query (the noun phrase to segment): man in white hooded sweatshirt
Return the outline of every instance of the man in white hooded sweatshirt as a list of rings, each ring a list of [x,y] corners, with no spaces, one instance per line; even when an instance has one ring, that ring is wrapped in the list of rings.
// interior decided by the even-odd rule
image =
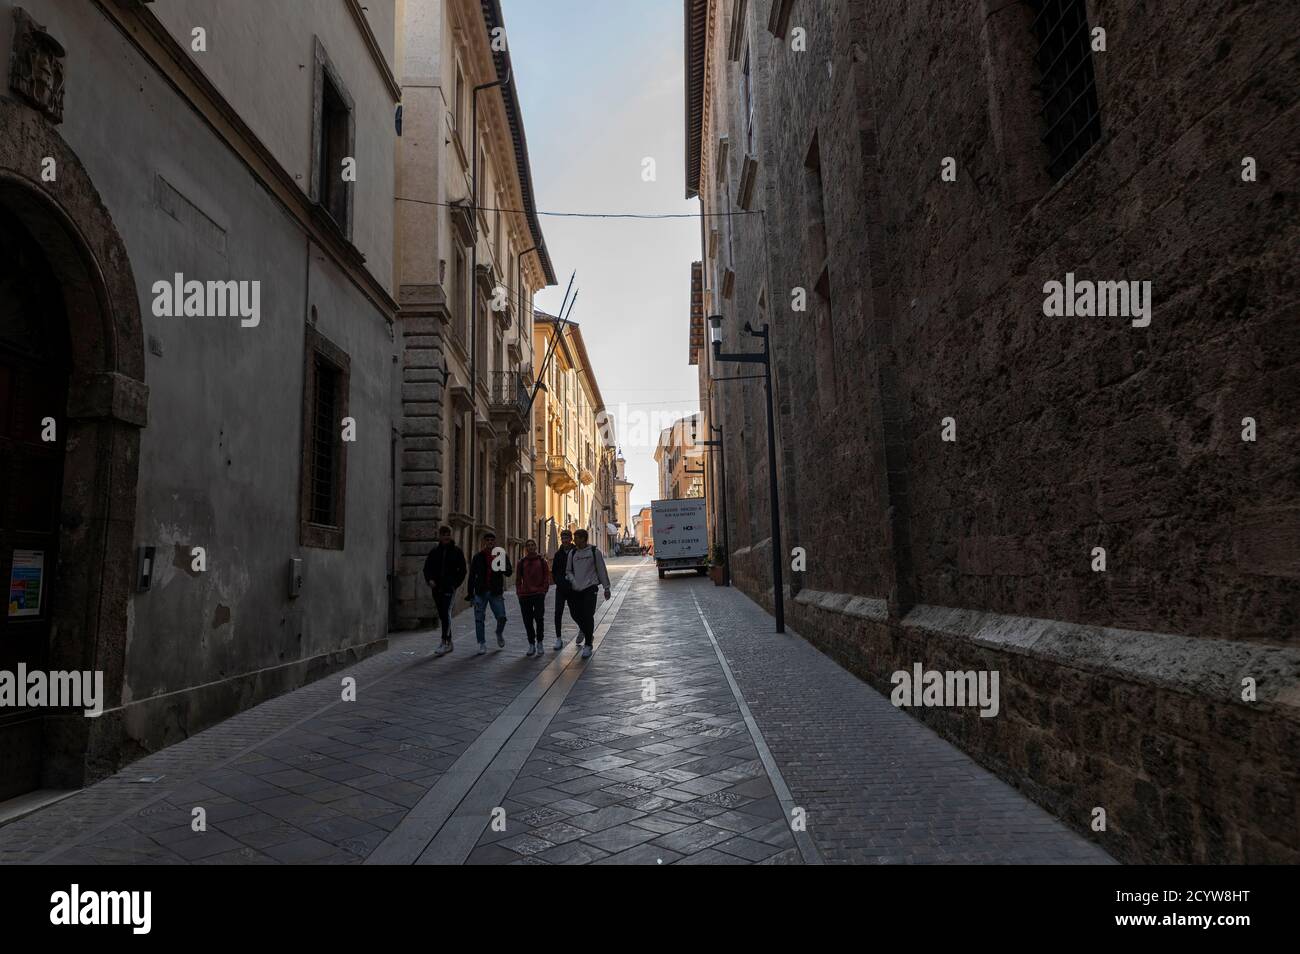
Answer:
[[[569,551],[565,574],[571,589],[570,614],[579,628],[584,644],[581,655],[583,659],[589,659],[592,654],[595,609],[597,605],[597,591],[603,587],[604,600],[610,600],[610,582],[603,555],[594,547],[588,544],[589,536],[586,530],[578,529],[574,535],[575,548]]]

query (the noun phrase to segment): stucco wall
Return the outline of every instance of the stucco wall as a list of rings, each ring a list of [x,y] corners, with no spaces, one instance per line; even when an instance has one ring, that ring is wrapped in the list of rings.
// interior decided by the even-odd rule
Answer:
[[[58,130],[84,163],[125,242],[138,286],[147,345],[148,425],[142,432],[134,545],[158,547],[152,589],[132,596],[123,697],[129,734],[141,748],[155,748],[298,682],[340,652],[365,652],[386,635],[386,574],[391,497],[390,444],[394,342],[385,316],[304,233],[297,223],[95,6],[34,0],[23,4],[67,48],[65,118]],[[320,332],[351,356],[349,412],[356,420],[357,441],[347,451],[346,550],[330,551],[300,546],[298,516],[305,323],[314,305]],[[261,317],[257,327],[241,327],[239,318],[155,317],[152,284],[180,272],[187,279],[261,281]],[[375,235],[373,265],[391,254],[391,201],[375,209],[358,197],[355,214],[359,233]],[[299,600],[288,599],[289,558],[302,557],[306,584]],[[370,136],[375,156],[387,153],[391,189],[391,131]],[[207,571],[191,572],[193,546],[206,548]],[[356,102],[362,117],[387,98],[379,94]],[[0,22],[9,30],[12,3],[0,0]],[[136,552],[124,549],[109,558],[134,564]],[[310,94],[297,105],[310,118]]]
[[[357,170],[353,242],[367,258],[367,267],[391,294],[393,279],[393,184],[396,142],[394,122],[395,101],[345,2],[284,3],[261,0],[171,0],[150,5],[151,10],[186,50],[191,50],[194,27],[206,30],[206,52],[190,52],[193,59],[285,169],[291,173],[305,193],[310,193],[312,169],[312,104],[316,37],[320,41],[358,107],[354,112]],[[394,0],[366,0],[369,21],[392,69],[394,34]]]

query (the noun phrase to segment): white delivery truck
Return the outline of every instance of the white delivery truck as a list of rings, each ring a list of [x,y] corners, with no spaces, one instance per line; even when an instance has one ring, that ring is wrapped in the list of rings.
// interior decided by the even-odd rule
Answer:
[[[704,497],[657,500],[651,502],[653,549],[660,579],[669,570],[694,570],[703,575],[708,574],[709,560],[707,532],[706,503]]]

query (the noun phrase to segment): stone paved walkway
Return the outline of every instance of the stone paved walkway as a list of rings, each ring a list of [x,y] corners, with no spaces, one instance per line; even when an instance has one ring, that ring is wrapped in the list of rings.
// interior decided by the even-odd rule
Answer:
[[[739,593],[687,575],[658,580],[651,563],[611,560],[615,599],[599,608],[596,655],[583,663],[570,640],[562,652],[528,659],[517,606],[511,597],[506,649],[476,657],[468,615],[456,619],[457,652],[435,659],[429,633],[395,635],[387,652],[237,716],[50,807],[0,828],[0,863],[594,863],[1109,862],[1110,858],[793,635],[775,636],[769,617]],[[340,700],[342,677],[357,679],[357,701]],[[805,811],[808,830],[791,831],[791,808]],[[207,831],[192,831],[193,808],[206,811]]]

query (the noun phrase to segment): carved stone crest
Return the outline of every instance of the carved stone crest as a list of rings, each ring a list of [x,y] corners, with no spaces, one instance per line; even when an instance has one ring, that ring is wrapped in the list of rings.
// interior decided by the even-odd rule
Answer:
[[[66,54],[61,44],[51,36],[21,8],[14,8],[15,27],[10,66],[10,89],[23,100],[46,115],[56,124],[61,122],[63,117],[64,65],[62,61]]]

